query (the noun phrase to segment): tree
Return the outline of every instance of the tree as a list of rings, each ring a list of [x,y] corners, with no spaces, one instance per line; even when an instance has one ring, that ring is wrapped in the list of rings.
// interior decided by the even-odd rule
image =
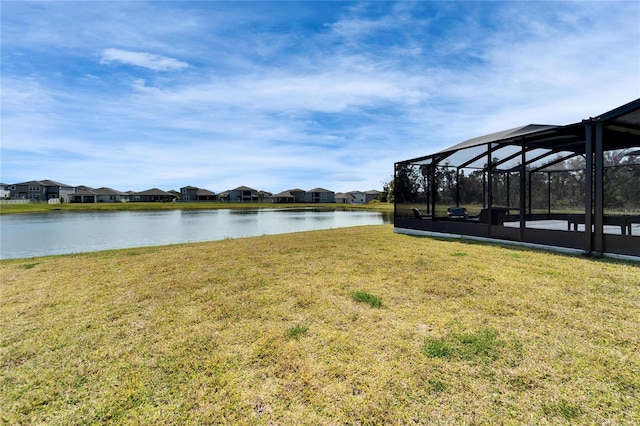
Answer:
[[[394,193],[394,199],[396,203],[415,203],[417,200],[420,187],[420,172],[410,165],[401,164],[397,166],[395,174]]]
[[[395,184],[393,175],[389,181],[383,181],[382,184],[383,188],[383,192],[381,196],[380,197],[380,201],[383,202],[393,202],[394,200],[394,188]]]

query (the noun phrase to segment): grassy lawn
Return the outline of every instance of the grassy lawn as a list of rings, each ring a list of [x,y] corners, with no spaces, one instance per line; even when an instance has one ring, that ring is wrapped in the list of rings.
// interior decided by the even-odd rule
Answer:
[[[598,260],[485,244],[393,234],[391,225],[383,225],[76,255],[0,261],[0,364],[0,420],[7,424],[415,424],[639,424],[640,418],[640,265]]]

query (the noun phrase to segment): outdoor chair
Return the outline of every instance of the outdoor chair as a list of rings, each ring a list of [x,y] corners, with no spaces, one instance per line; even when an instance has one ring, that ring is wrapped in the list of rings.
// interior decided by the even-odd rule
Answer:
[[[507,215],[507,209],[501,208],[493,208],[492,210],[491,225],[503,225]],[[483,208],[478,216],[469,216],[468,219],[469,221],[479,223],[488,224],[490,220],[489,213],[489,209]]]
[[[467,217],[467,213],[466,208],[462,207],[450,207],[447,209],[448,213],[448,217],[451,219],[466,219]]]
[[[415,218],[419,220],[421,220],[425,218],[426,217],[422,215],[419,209],[415,208],[412,208],[412,212],[413,212]]]

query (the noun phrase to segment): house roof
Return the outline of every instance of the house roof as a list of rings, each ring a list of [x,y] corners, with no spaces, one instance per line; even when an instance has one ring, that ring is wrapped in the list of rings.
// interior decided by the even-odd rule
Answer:
[[[326,189],[320,188],[315,188],[308,191],[309,192],[319,192],[332,193],[334,192]]]
[[[148,190],[140,192],[134,192],[135,195],[160,195],[164,196],[169,195],[174,195],[168,192],[164,191],[163,191],[157,188],[153,188]]]
[[[234,191],[256,191],[255,189],[244,186],[240,186],[240,187],[234,189]]]
[[[355,198],[352,193],[336,193],[335,196],[336,199],[345,199],[349,198],[353,199]]]
[[[73,186],[62,183],[50,180],[46,180],[35,181],[31,181],[13,184],[16,185],[27,186],[31,185],[50,186],[63,187],[67,187],[71,188]]]
[[[289,191],[283,191],[283,192],[276,194],[271,197],[275,198],[295,198],[293,194]]]
[[[102,187],[95,190],[98,193],[102,195],[127,195],[126,193],[107,187]]]
[[[76,189],[73,194],[74,195],[97,195],[96,190],[92,188],[86,187],[76,187]]]
[[[78,186],[73,194],[74,195],[120,195],[125,196],[129,194],[107,187],[103,187],[95,189],[87,186]]]
[[[197,190],[196,194],[199,196],[215,196],[215,193],[211,191],[204,189],[197,189]]]

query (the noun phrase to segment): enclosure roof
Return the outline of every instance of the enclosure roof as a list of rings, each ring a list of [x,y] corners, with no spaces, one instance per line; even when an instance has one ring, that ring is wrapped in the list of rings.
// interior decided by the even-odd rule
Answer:
[[[519,136],[527,135],[543,131],[557,128],[559,126],[551,125],[528,124],[530,125],[527,125],[505,130],[474,138],[469,139],[439,152],[446,152],[459,150],[485,144],[504,140]]]
[[[529,148],[547,148],[551,153],[563,151],[573,152],[577,154],[584,154],[585,127],[589,122],[602,125],[606,135],[607,143],[606,149],[614,149],[629,148],[640,145],[638,137],[640,133],[640,98],[595,117],[578,123],[561,126],[553,125],[530,124],[470,139],[462,142],[430,155],[400,162],[407,164],[424,163],[428,161],[440,162],[455,152],[464,149],[493,144],[510,145],[521,145],[525,139]]]
[[[612,121],[640,127],[640,98],[637,99],[603,114],[602,114],[595,119],[602,122],[612,122]]]

